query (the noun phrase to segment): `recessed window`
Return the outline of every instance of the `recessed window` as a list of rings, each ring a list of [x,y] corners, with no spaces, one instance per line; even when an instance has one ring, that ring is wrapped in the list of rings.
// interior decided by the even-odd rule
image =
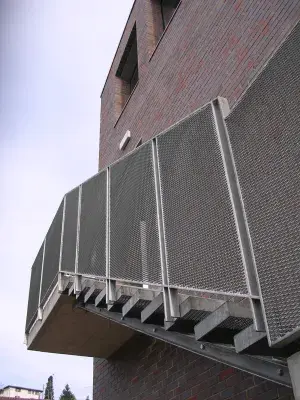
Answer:
[[[152,51],[156,46],[169,23],[173,16],[178,6],[179,6],[180,0],[152,0],[150,4],[151,8],[152,18],[149,19],[148,23],[149,29],[148,33],[149,39],[151,43]]]
[[[120,114],[127,101],[134,89],[138,82],[139,78],[138,61],[137,38],[136,25],[134,25],[126,46],[118,68],[116,73],[117,81],[116,100],[117,110],[117,114]]]
[[[16,388],[16,392],[21,392],[21,389],[20,388]]]
[[[172,17],[174,13],[174,12],[178,5],[180,1],[181,0],[160,0],[161,11],[162,25],[164,31],[165,29]]]

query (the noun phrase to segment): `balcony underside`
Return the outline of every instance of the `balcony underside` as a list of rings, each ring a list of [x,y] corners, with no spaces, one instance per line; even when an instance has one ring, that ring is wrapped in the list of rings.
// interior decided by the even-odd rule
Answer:
[[[274,381],[287,386],[291,386],[290,376],[286,364],[286,356],[294,352],[296,348],[269,349],[265,332],[255,336],[247,334],[253,323],[249,307],[240,302],[211,299],[183,294],[179,295],[179,307],[180,317],[168,322],[164,321],[164,302],[162,292],[153,290],[122,285],[117,285],[115,301],[106,306],[106,289],[100,290],[105,283],[89,278],[83,278],[76,296],[74,291],[76,278],[68,276],[61,279],[59,292],[58,285],[53,291],[41,315],[41,320],[36,320],[27,336],[28,349],[38,351],[107,358],[117,351],[123,344],[137,332],[143,333],[204,356]],[[276,362],[270,356],[278,357]],[[283,372],[278,376],[278,368]],[[237,339],[242,333],[242,340]],[[259,353],[260,357],[253,356]]]
[[[103,358],[107,358],[112,354],[130,338],[135,332],[131,329],[120,325],[105,318],[100,317],[73,306],[77,303],[75,297],[58,293],[57,287],[52,293],[43,311],[43,319],[36,321],[27,337],[27,343],[28,349],[37,351],[55,353]]]

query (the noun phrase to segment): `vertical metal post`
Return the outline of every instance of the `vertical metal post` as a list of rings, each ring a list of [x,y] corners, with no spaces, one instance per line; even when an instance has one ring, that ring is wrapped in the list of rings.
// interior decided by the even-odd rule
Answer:
[[[295,400],[300,400],[300,352],[293,354],[292,356],[287,359],[288,363],[289,371],[292,383],[294,394],[294,396]]]
[[[147,228],[146,221],[140,221],[140,230],[141,250],[141,254],[142,274],[142,281],[147,283],[143,283],[143,288],[148,289],[149,287],[149,273],[147,259]]]
[[[161,184],[159,166],[159,160],[157,148],[157,140],[155,137],[152,141],[152,145],[153,167],[154,171],[155,191],[156,196],[157,216],[159,236],[160,255],[161,263],[161,268],[163,288],[164,307],[165,317],[165,321],[173,321],[175,317],[180,317],[178,302],[177,289],[169,289],[169,280],[167,266],[166,246],[165,241],[165,233],[163,215],[163,209],[161,193]]]
[[[42,264],[41,270],[40,285],[39,291],[38,308],[38,319],[41,320],[42,320],[43,312],[42,314],[41,297],[42,287],[43,279],[44,263],[45,253],[46,241],[46,237],[45,237],[43,245],[43,249]]]
[[[262,306],[259,299],[260,293],[253,249],[243,203],[233,156],[226,125],[224,119],[224,114],[228,114],[229,108],[227,100],[222,98],[218,98],[211,102],[216,132],[222,157],[227,183],[228,189],[233,211],[237,232],[244,268],[254,321],[254,326],[257,331],[265,331],[265,327]]]
[[[64,230],[65,220],[66,202],[66,196],[64,197],[63,210],[62,224],[61,231],[60,249],[59,260],[59,272],[61,272],[62,253],[63,249],[63,242]]]
[[[80,232],[80,228],[81,208],[82,186],[80,184],[79,189],[78,203],[77,222],[77,229],[76,244],[75,265],[75,273],[74,290],[76,295],[80,293],[82,289],[81,286],[81,277],[78,273],[78,264],[79,250]]]
[[[59,263],[58,282],[58,289],[59,293],[62,293],[63,289],[63,274],[61,271],[62,254],[63,248],[63,243],[64,229],[65,219],[66,201],[66,196],[64,196],[63,205],[63,214],[62,218],[61,235],[60,246]]]
[[[107,178],[106,201],[106,303],[108,304],[112,304],[116,299],[116,281],[110,279],[110,167],[108,167],[107,170]]]

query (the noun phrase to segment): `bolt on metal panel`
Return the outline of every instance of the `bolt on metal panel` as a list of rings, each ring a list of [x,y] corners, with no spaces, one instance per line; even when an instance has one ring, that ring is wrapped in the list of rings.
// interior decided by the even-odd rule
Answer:
[[[37,311],[39,306],[39,297],[41,278],[42,267],[43,255],[43,250],[44,246],[43,243],[40,249],[32,266],[31,273],[30,285],[28,303],[27,311],[26,326],[26,331],[30,329],[30,327],[37,315]]]
[[[41,291],[41,305],[43,305],[48,296],[51,292],[57,282],[57,278],[59,269],[60,247],[61,239],[62,219],[63,219],[63,200],[59,207],[51,225],[46,236],[46,244],[45,249],[43,271]]]
[[[158,228],[154,179],[151,141],[149,142],[110,167],[110,278],[142,283],[162,284],[161,275]]]
[[[214,123],[212,108],[210,104],[169,129],[157,138],[161,184],[169,280],[170,286],[204,290],[221,293],[248,294],[247,288],[236,228],[227,185],[221,152]]]
[[[78,273],[82,274],[102,277],[106,277],[106,171],[105,170],[82,184],[81,210],[80,221],[79,249],[78,258]]]
[[[78,204],[79,188],[77,187],[68,193],[65,198],[65,210],[64,225],[62,243],[61,271],[68,272],[75,272],[75,265],[76,245],[77,223]]]
[[[253,247],[267,325],[270,344],[283,344],[300,335],[300,197],[300,48],[300,23],[284,43],[243,97],[226,121],[236,166]]]

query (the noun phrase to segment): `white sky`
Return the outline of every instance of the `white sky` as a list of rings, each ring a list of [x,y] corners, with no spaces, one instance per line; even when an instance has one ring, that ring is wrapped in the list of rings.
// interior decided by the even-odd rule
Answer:
[[[57,398],[67,382],[79,400],[92,395],[92,359],[27,351],[23,343],[30,273],[32,263],[64,193],[97,172],[100,107],[100,94],[114,54],[134,0],[0,0],[0,271],[1,275],[0,305],[0,383],[42,388],[50,374],[54,374],[55,394]]]

